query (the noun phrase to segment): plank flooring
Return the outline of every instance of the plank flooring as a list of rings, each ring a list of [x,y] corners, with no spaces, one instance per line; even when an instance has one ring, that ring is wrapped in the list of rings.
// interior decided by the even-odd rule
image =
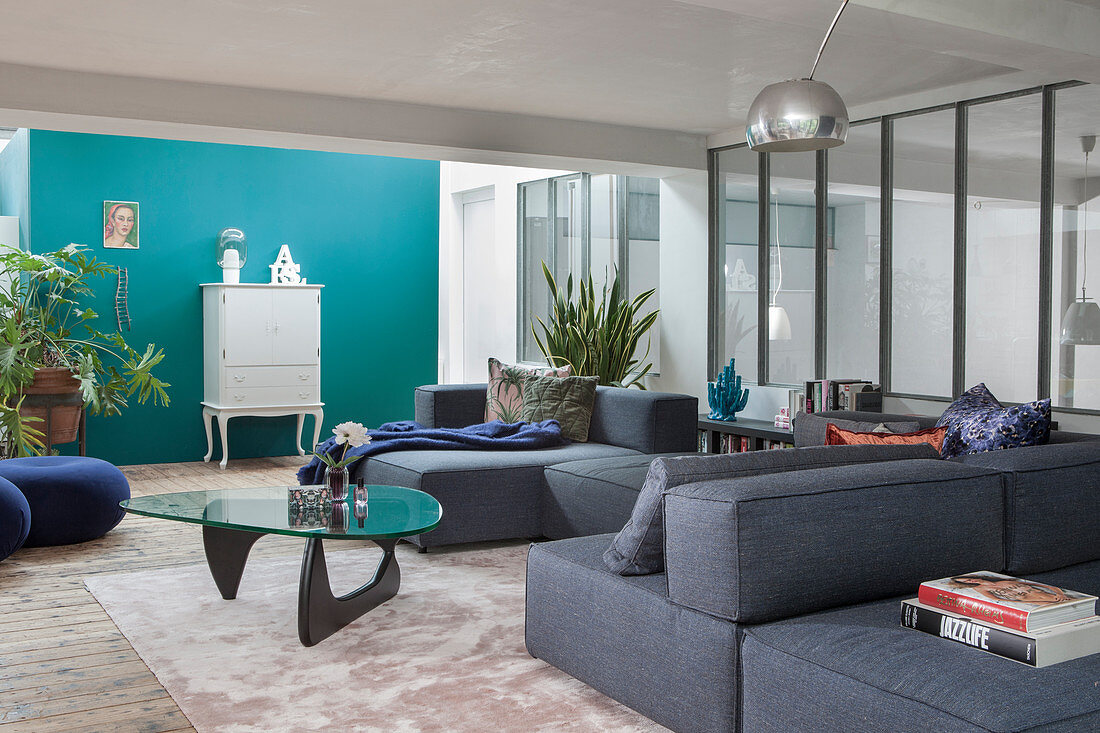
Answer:
[[[82,583],[90,575],[205,563],[199,526],[129,515],[114,530],[98,540],[71,546],[21,549],[0,564],[0,733],[136,731],[151,733],[194,730],[177,706]],[[223,472],[215,463],[179,463],[122,467],[134,496],[202,489],[294,484],[294,472],[306,459],[295,457],[233,460]],[[254,547],[251,557],[295,556],[301,552],[302,540],[268,535]]]

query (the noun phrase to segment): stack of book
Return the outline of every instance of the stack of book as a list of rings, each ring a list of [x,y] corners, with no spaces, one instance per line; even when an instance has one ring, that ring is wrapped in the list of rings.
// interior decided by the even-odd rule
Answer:
[[[810,413],[828,410],[842,410],[882,412],[881,388],[865,380],[853,379],[845,379],[829,380],[805,381],[804,396],[804,412]]]
[[[789,407],[781,407],[778,414],[774,418],[774,427],[785,430],[791,430],[791,413]]]
[[[1036,582],[990,572],[977,572],[959,576],[921,583],[916,598],[902,602],[902,626],[924,632],[1034,667],[1043,667],[1100,652],[1100,618],[1096,614],[1096,597]]]

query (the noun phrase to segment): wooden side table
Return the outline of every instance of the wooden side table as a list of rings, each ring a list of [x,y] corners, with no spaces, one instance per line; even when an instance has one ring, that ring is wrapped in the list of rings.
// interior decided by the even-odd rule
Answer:
[[[83,394],[79,391],[60,395],[52,394],[26,394],[23,398],[23,405],[30,407],[46,408],[46,415],[43,427],[45,447],[45,455],[51,455],[53,444],[51,440],[52,414],[54,407],[79,405],[81,409],[78,427],[78,453],[81,457],[86,455],[86,411],[83,407],[84,403]]]

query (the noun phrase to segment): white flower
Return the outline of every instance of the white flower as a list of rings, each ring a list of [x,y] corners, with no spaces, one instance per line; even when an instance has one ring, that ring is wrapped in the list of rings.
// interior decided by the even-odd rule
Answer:
[[[351,447],[359,447],[372,441],[363,425],[359,423],[349,422],[344,422],[336,426],[332,431],[335,436],[335,440],[338,445],[346,443]]]

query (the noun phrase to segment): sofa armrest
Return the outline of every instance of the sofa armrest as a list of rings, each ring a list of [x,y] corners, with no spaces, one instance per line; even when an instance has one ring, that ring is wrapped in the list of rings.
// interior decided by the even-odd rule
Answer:
[[[414,396],[415,421],[429,428],[438,428],[445,427],[458,428],[483,423],[486,401],[487,383],[473,384],[426,385],[416,388]]]
[[[967,468],[935,458],[817,469],[679,485],[665,494],[665,561],[670,600],[687,607],[738,622],[759,623],[835,607],[915,592],[920,582],[965,572],[1003,567],[1003,493],[1001,476],[993,470]]]
[[[663,393],[633,389],[601,386],[597,389],[588,441],[634,449],[646,454],[696,451],[697,447],[698,398],[681,394]]]

